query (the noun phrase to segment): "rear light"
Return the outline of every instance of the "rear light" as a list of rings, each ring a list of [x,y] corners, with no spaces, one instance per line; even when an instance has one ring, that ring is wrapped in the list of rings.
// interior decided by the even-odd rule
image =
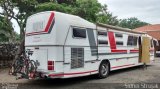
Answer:
[[[48,61],[48,70],[54,70],[54,61]]]
[[[54,62],[52,61],[48,61],[48,65],[54,65]]]
[[[54,70],[54,66],[48,66],[48,70]]]

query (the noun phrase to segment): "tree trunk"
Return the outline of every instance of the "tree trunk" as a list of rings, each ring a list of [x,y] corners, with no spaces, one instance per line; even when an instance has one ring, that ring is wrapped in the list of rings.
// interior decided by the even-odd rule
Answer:
[[[22,55],[23,52],[24,54],[25,46],[24,48],[25,41],[25,37],[23,32],[21,28],[20,33],[20,42],[17,53],[15,56],[14,60],[13,58],[12,66],[18,58]]]

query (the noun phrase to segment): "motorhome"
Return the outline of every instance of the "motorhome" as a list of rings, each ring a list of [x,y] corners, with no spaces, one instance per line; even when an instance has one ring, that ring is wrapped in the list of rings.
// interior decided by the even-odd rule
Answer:
[[[38,72],[42,78],[69,78],[74,77],[85,76],[89,75],[96,74],[101,78],[107,77],[110,71],[141,65],[144,63],[151,63],[154,59],[154,51],[153,38],[149,36],[145,33],[132,31],[131,29],[123,28],[104,24],[98,23],[95,24],[83,19],[83,18],[73,15],[63,13],[54,11],[46,11],[35,14],[31,16],[27,19],[25,39],[25,49],[29,49],[33,51],[33,55],[29,59],[34,60],[39,64],[36,72]]]

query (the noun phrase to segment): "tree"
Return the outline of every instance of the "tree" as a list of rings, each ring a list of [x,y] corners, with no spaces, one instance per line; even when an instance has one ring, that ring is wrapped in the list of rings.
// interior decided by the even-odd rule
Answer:
[[[4,17],[0,16],[0,42],[12,42],[16,41],[15,35],[15,31],[14,33],[12,26],[12,23],[9,21]]]
[[[105,6],[102,6],[101,12],[97,15],[97,22],[107,24],[116,26],[114,25],[118,25],[118,21],[119,22],[117,18],[117,16],[113,16],[112,13],[109,12],[107,8],[107,5],[103,5]]]
[[[64,3],[68,5],[74,5],[75,4],[77,0],[56,0],[58,4],[60,4]]]
[[[36,11],[39,12],[44,11],[53,10],[66,13],[73,14],[81,17],[92,22],[96,22],[97,20],[97,12],[98,14],[101,10],[101,4],[97,2],[99,1],[95,0],[57,0],[57,2],[51,2],[41,3],[36,6]]]
[[[47,3],[42,3],[37,5],[35,9],[36,9],[36,12],[47,11],[53,11],[53,10],[66,13],[70,13],[71,15],[72,11],[72,7],[65,4],[61,4],[50,2],[45,2]]]
[[[113,25],[118,25],[118,21],[117,16],[113,16],[112,13],[109,12],[107,8],[107,5],[102,5],[96,0],[57,0],[57,3],[56,0],[52,0],[54,1],[52,3],[51,0],[44,0],[46,1],[45,3],[39,0],[37,1],[40,2],[36,7],[36,12],[46,11],[53,10],[66,13],[73,14],[81,17],[91,22],[97,23],[97,22]]]
[[[96,0],[77,0],[75,5],[74,6],[74,10],[73,8],[74,12],[74,13],[72,14],[77,15],[89,21],[93,22],[97,22],[97,15],[101,10],[101,4],[97,2],[99,1]]]
[[[6,17],[6,18],[9,22],[11,19],[17,20],[16,21],[18,24],[20,28],[20,38],[22,39],[25,33],[25,25],[27,17],[33,13],[35,9],[34,10],[36,3],[37,5],[37,1],[35,0],[2,0],[0,1],[0,5],[2,8],[3,12],[0,12],[0,15]],[[19,12],[16,12],[17,11]]]
[[[11,19],[14,19],[18,24],[20,28],[20,40],[21,42],[20,41],[21,45],[19,47],[17,52],[19,52],[16,54],[21,54],[23,52],[24,48],[24,41],[25,29],[26,21],[28,17],[29,16],[34,13],[36,4],[37,4],[37,1],[35,0],[2,0],[0,1],[0,5],[2,8],[3,12],[0,12],[0,15],[4,17],[5,17],[6,21],[7,22],[11,22]],[[15,57],[13,61],[14,64],[15,60],[21,55],[15,55]],[[13,25],[8,26],[12,28],[13,29],[9,29],[12,31],[14,30],[12,26]],[[15,35],[17,36],[16,33]]]
[[[145,25],[149,25],[150,24],[142,21],[141,21],[138,19],[134,17],[130,17],[132,18],[122,19],[120,20],[118,25],[122,27],[127,28],[134,29]]]
[[[5,32],[4,25],[3,19],[5,18],[1,17],[0,17],[0,42],[8,41],[9,39],[7,35],[7,29]]]

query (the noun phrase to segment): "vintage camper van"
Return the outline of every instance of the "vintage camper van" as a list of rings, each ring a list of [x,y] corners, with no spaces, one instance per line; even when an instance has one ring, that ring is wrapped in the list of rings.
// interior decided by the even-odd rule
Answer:
[[[34,60],[38,63],[37,72],[40,74],[41,78],[66,78],[82,76],[97,74],[101,78],[106,78],[110,71],[119,69],[131,67],[141,65],[144,63],[151,63],[154,59],[154,53],[153,38],[149,36],[144,33],[132,31],[133,30],[128,29],[99,23],[97,24],[92,23],[77,16],[63,13],[54,11],[44,11],[46,12],[41,12],[33,15],[28,18],[26,26],[25,43],[25,49],[29,49],[33,51],[33,55],[29,59]]]

